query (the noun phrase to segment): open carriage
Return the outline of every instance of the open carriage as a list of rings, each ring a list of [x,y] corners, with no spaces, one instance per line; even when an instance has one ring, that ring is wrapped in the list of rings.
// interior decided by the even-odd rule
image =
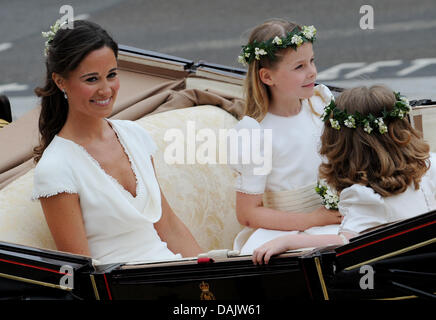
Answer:
[[[108,300],[131,299],[166,300],[251,300],[255,301],[300,299],[305,300],[436,298],[436,211],[385,226],[365,233],[343,246],[317,248],[288,252],[272,259],[267,266],[254,266],[250,257],[231,252],[233,240],[242,227],[236,220],[234,183],[235,175],[228,166],[221,164],[203,164],[190,154],[194,149],[185,149],[185,164],[167,164],[164,149],[168,144],[165,134],[169,128],[188,134],[207,128],[219,137],[219,130],[233,128],[242,112],[242,83],[245,73],[242,69],[191,61],[120,45],[119,61],[121,88],[111,118],[134,120],[150,132],[159,149],[154,159],[159,183],[175,213],[185,222],[202,248],[213,251],[200,257],[187,258],[176,261],[128,261],[121,263],[103,265],[89,258],[57,251],[39,204],[30,200],[33,180],[32,148],[37,144],[38,132],[37,128],[38,108],[32,110],[15,122],[0,130],[0,142],[3,151],[0,155],[0,299],[75,299]],[[422,132],[436,152],[436,103],[428,100],[412,101],[411,122]],[[335,93],[341,92],[339,88],[330,88]],[[218,142],[217,158],[221,155]]]

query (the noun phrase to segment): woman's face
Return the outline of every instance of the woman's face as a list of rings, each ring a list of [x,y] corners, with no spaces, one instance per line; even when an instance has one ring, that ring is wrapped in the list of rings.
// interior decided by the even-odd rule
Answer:
[[[283,58],[274,68],[269,70],[270,83],[267,83],[270,87],[272,95],[279,95],[284,98],[295,98],[304,99],[309,98],[313,95],[314,83],[316,79],[317,72],[314,60],[314,56],[312,44],[306,42],[296,50],[292,49],[288,49]]]
[[[112,110],[119,88],[119,81],[117,73],[117,61],[113,51],[107,47],[103,47],[89,53],[82,61],[76,69],[70,72],[67,78],[63,78],[59,85],[60,89],[64,89],[68,97],[69,108],[69,112],[98,118],[107,117],[111,114]]]

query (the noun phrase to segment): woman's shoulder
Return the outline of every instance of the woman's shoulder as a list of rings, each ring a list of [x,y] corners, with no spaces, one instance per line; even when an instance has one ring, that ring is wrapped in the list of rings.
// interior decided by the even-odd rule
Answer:
[[[40,178],[56,176],[58,178],[69,176],[73,175],[74,168],[78,166],[77,150],[74,150],[67,140],[56,136],[55,137],[45,150],[35,167],[35,179],[37,180]]]
[[[117,129],[120,129],[127,132],[131,134],[145,135],[149,135],[149,133],[146,128],[143,127],[135,121],[129,120],[123,120],[118,119],[114,120],[110,120],[110,123],[114,125]]]
[[[65,139],[56,136],[44,151],[41,158],[36,165],[34,173],[34,182],[32,199],[35,200],[41,197],[46,197],[63,192],[72,193],[77,193],[77,188],[74,182],[75,178],[74,170],[79,166],[76,156],[77,154],[71,144]]]
[[[135,121],[127,120],[120,120],[110,120],[110,122],[115,128],[117,132],[121,133],[122,136],[126,139],[122,139],[129,144],[135,144],[141,146],[146,146],[150,154],[154,154],[157,148],[155,143],[149,132]]]
[[[56,135],[44,151],[41,157],[36,166],[36,169],[41,168],[56,168],[66,166],[72,159],[74,162],[74,158],[76,154],[68,143],[67,139],[62,138],[57,136]]]
[[[130,120],[112,119],[108,119],[109,122],[118,129],[126,130],[131,131],[136,131],[142,129],[144,129],[134,121]]]

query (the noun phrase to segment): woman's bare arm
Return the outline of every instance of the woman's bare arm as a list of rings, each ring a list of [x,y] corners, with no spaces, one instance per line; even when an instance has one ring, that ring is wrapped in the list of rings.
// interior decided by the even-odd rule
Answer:
[[[82,213],[79,202],[79,198],[77,194],[62,193],[46,198],[40,198],[40,202],[48,225],[58,250],[82,255],[90,256],[90,253],[83,220]]]
[[[203,252],[202,250],[187,227],[177,216],[173,211],[167,201],[161,190],[162,206],[162,216],[160,220],[154,224],[156,230],[162,240],[166,242],[169,249],[175,253],[181,253],[183,257],[193,257]]]
[[[279,230],[290,230],[303,231],[311,227],[332,224],[337,224],[341,223],[341,216],[338,211],[328,210],[323,207],[320,207],[316,210],[310,213],[305,213],[285,212],[269,208],[263,206],[263,194],[254,195],[237,192],[236,197],[236,211],[238,220],[240,224],[254,228],[261,228]]]
[[[187,227],[177,216],[173,211],[166,199],[161,189],[160,188],[161,197],[162,215],[160,220],[154,224],[154,226],[161,240],[166,242],[169,249],[174,253],[181,253],[183,257],[193,257],[203,252],[203,251]],[[155,174],[156,175],[153,158],[151,158],[152,163]]]

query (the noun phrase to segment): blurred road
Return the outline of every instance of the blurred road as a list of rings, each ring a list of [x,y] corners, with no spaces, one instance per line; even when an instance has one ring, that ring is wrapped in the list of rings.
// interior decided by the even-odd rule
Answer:
[[[384,83],[414,99],[419,98],[436,98],[436,2],[432,0],[336,0],[332,1],[318,0],[246,0],[242,1],[228,0],[215,1],[209,0],[107,0],[101,1],[75,0],[67,2],[74,8],[74,15],[97,22],[110,32],[119,43],[178,56],[196,61],[203,60],[210,62],[240,67],[236,60],[242,44],[245,44],[250,29],[265,20],[274,17],[288,18],[301,24],[314,25],[318,30],[315,52],[320,82],[346,87],[361,84]],[[37,103],[32,90],[42,83],[44,72],[44,40],[41,36],[41,31],[46,31],[55,20],[60,18],[59,9],[65,2],[50,0],[27,1],[23,0],[8,1],[0,0],[0,90],[11,98],[13,113],[15,119]],[[364,14],[359,12],[360,7],[367,4],[374,8],[374,29],[361,30],[359,22]]]

